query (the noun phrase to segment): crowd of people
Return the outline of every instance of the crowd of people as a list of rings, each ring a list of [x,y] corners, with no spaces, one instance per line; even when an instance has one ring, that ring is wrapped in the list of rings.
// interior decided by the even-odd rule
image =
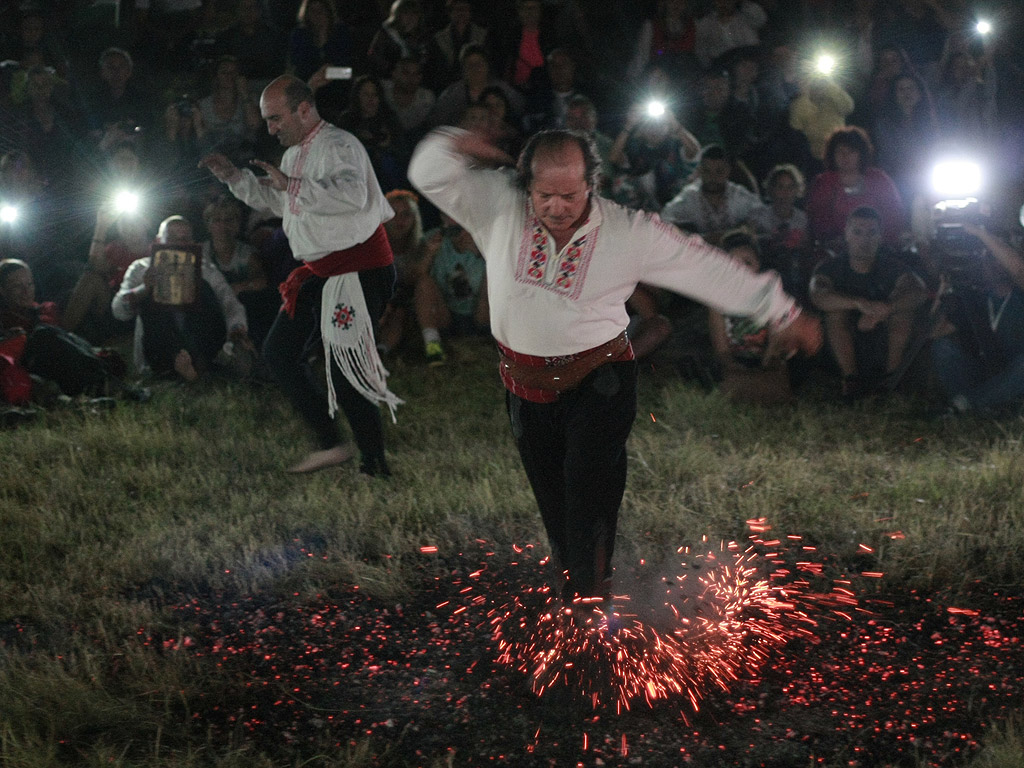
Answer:
[[[43,1],[6,4],[0,12],[0,313],[0,383],[9,402],[25,401],[30,384],[3,372],[41,357],[23,353],[39,328],[108,365],[91,383],[66,387],[68,393],[138,393],[97,349],[134,333],[134,370],[193,382],[211,370],[251,376],[268,335],[270,356],[298,353],[272,334],[280,305],[277,287],[291,271],[298,244],[259,187],[240,192],[227,165],[199,167],[210,155],[272,175],[290,144],[265,129],[260,94],[285,71],[309,86],[319,117],[357,137],[394,217],[383,222],[398,273],[392,296],[372,298],[377,351],[384,361],[409,351],[426,366],[451,366],[445,342],[457,335],[489,336],[491,316],[481,243],[415,189],[407,176],[416,146],[438,126],[456,126],[487,138],[506,157],[515,158],[529,138],[546,129],[569,129],[589,138],[600,157],[593,191],[616,204],[650,213],[727,251],[754,272],[777,271],[787,292],[823,320],[828,345],[816,364],[835,375],[837,395],[850,401],[907,387],[911,369],[927,368],[948,404],[958,411],[995,412],[1024,396],[1024,266],[1015,219],[1024,195],[1024,65],[1014,2],[988,3],[991,32],[977,31],[978,9],[960,0],[651,0],[647,2],[558,0],[215,0],[92,6]],[[728,396],[761,403],[787,402],[799,394],[799,381],[776,359],[765,366],[766,329],[713,307],[707,317],[706,356]],[[927,172],[943,153],[971,153],[989,167],[986,216],[959,224],[956,244],[936,238]],[[641,282],[628,300],[634,351],[644,357],[674,343],[679,301],[669,287]],[[318,416],[309,421],[330,461],[350,451]],[[360,447],[371,473],[386,473],[382,447],[376,437]],[[814,68],[815,55],[828,51],[838,66],[828,73]],[[291,399],[308,399],[306,385],[296,372]]]

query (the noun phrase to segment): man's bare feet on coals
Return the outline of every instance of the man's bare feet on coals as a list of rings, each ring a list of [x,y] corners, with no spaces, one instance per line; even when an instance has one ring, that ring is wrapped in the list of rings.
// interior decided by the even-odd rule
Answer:
[[[327,449],[311,452],[298,462],[288,468],[287,472],[294,474],[300,474],[309,473],[340,465],[352,458],[356,452],[355,446],[350,442]]]
[[[182,348],[177,354],[174,361],[174,369],[181,379],[188,383],[193,383],[198,380],[199,375],[194,366],[189,352]]]

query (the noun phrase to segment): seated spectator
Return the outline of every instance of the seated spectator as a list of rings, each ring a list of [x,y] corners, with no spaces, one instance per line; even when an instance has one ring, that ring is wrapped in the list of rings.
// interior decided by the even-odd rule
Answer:
[[[761,5],[751,0],[714,0],[713,9],[696,22],[695,53],[702,67],[708,67],[713,61],[733,48],[760,44],[758,30],[766,24],[767,16]]]
[[[208,204],[202,215],[210,238],[202,243],[202,256],[219,270],[245,309],[249,335],[256,348],[260,348],[280,307],[281,301],[276,285],[270,285],[263,263],[249,244],[240,239],[244,207],[237,199],[231,196],[223,196]]]
[[[566,128],[583,133],[593,141],[601,161],[601,167],[598,172],[598,181],[599,191],[602,196],[608,197],[611,192],[611,184],[614,171],[614,166],[610,159],[611,151],[614,143],[612,139],[598,130],[598,115],[596,106],[591,99],[582,95],[576,95],[569,102],[566,117]]]
[[[825,159],[827,142],[830,136],[837,130],[846,125],[846,118],[854,109],[854,100],[834,79],[822,76],[806,77],[802,85],[800,94],[789,103],[789,122],[791,127],[806,136],[812,158],[820,163]]]
[[[287,71],[306,82],[323,66],[352,66],[354,55],[349,30],[339,17],[333,0],[303,0],[298,12],[297,24],[290,33],[288,44]]]
[[[493,144],[501,149],[512,157],[517,157],[523,141],[523,135],[511,121],[511,106],[505,93],[500,87],[490,86],[481,95],[481,102],[488,111],[490,116],[488,134],[491,138]]]
[[[883,243],[890,247],[897,248],[901,235],[907,227],[905,208],[895,184],[885,172],[873,165],[873,147],[865,131],[855,125],[837,130],[829,137],[824,155],[825,171],[814,178],[808,194],[806,208],[812,236],[825,247],[830,247],[844,235],[848,217],[855,209],[866,206],[873,208],[881,217]]]
[[[383,96],[383,88],[375,77],[364,75],[356,79],[353,84],[349,108],[334,121],[336,125],[355,135],[367,150],[375,173],[383,190],[387,191],[405,185],[405,171],[411,150],[397,118],[391,110]]]
[[[881,248],[882,217],[871,207],[859,207],[849,215],[844,233],[845,251],[829,259],[815,268],[810,285],[810,300],[825,316],[826,339],[842,375],[842,395],[847,400],[893,390],[908,361],[905,357],[914,333],[917,311],[927,298],[922,280],[890,251]]]
[[[700,145],[721,144],[733,159],[733,173],[732,180],[745,186],[753,192],[757,192],[757,184],[738,153],[748,152],[757,140],[758,128],[755,117],[748,108],[733,97],[731,87],[731,78],[727,70],[715,68],[707,70],[700,75],[698,87],[698,99],[687,118],[687,123]]]
[[[983,228],[968,224],[964,230],[981,240],[987,251],[977,267],[979,280],[940,291],[946,322],[940,322],[936,331],[939,336],[932,343],[932,361],[939,383],[956,412],[994,413],[1009,406],[1018,406],[1024,402],[1024,260],[1018,251]]]
[[[199,119],[195,124],[199,157],[216,152],[227,155],[237,165],[244,164],[255,156],[257,137],[261,127],[261,119],[258,106],[251,97],[249,87],[245,77],[241,74],[238,61],[231,56],[222,56],[216,62],[209,94],[198,102]]]
[[[658,0],[654,16],[643,21],[636,47],[636,53],[627,69],[627,80],[637,81],[650,64],[654,64],[666,70],[674,80],[685,83],[693,80],[699,70],[695,53],[696,25],[687,0]]]
[[[69,64],[65,48],[59,37],[59,21],[55,14],[42,4],[33,4],[19,3],[18,8],[17,33],[7,45],[2,45],[4,36],[0,33],[0,59],[19,62],[26,69],[36,66],[48,68],[60,78],[65,80],[69,75]]]
[[[137,133],[147,134],[155,123],[155,101],[151,93],[139,83],[135,73],[133,59],[127,51],[119,48],[108,48],[100,55],[99,64],[100,85],[86,96],[84,111],[90,135],[103,151],[108,151],[114,146],[131,138]]]
[[[541,24],[544,10],[541,0],[516,0],[517,21],[492,40],[495,53],[496,69],[502,79],[522,91],[526,90],[534,70],[543,68],[545,64],[545,57],[556,45],[552,29],[547,25]]]
[[[523,113],[523,98],[506,83],[491,76],[490,64],[485,49],[480,45],[470,44],[465,46],[460,54],[462,77],[446,88],[439,95],[433,111],[428,121],[431,126],[446,125],[456,125],[469,105],[478,103],[483,92],[490,86],[497,86],[504,91],[512,107],[512,114],[517,116]]]
[[[22,138],[19,143],[32,159],[34,166],[50,188],[68,195],[78,181],[77,173],[84,135],[84,125],[80,116],[72,107],[68,97],[68,85],[45,66],[37,65],[25,70],[25,99],[18,116],[22,123]]]
[[[436,101],[435,94],[429,89],[422,87],[423,69],[420,60],[411,57],[400,59],[393,69],[391,79],[381,82],[386,102],[394,113],[410,142],[414,141],[426,131],[428,117]]]
[[[793,397],[785,360],[768,358],[768,345],[769,329],[767,325],[759,326],[748,317],[726,316],[713,309],[709,309],[709,328],[713,350],[722,374],[721,391],[730,400],[761,405],[774,405],[790,402]],[[722,237],[721,247],[753,272],[763,271],[756,238],[742,230],[733,230]]]
[[[717,244],[724,232],[743,224],[761,204],[759,197],[744,187],[729,180],[732,169],[732,161],[720,145],[708,145],[701,151],[696,180],[686,186],[662,209],[661,217],[687,231],[699,234],[711,243]]]
[[[938,121],[943,138],[957,142],[964,146],[990,145],[997,138],[998,114],[998,84],[992,62],[986,54],[978,56],[965,35],[953,34],[949,38],[937,67],[938,72],[933,92]]]
[[[129,331],[130,327],[126,322],[115,319],[111,311],[111,302],[131,264],[149,254],[150,240],[145,216],[133,213],[119,213],[113,200],[108,200],[99,206],[85,270],[79,278],[67,301],[62,325],[67,330],[75,333],[95,344],[101,344],[114,337]],[[116,230],[116,237],[111,239],[112,230]]]
[[[441,91],[460,77],[460,52],[466,44],[485,46],[488,39],[488,30],[472,21],[473,5],[471,0],[447,0],[445,6],[448,17],[448,23],[434,34],[428,46],[428,52],[424,72],[426,81],[434,91]]]
[[[788,293],[798,298],[805,298],[807,287],[813,267],[807,216],[795,203],[804,196],[805,189],[804,178],[797,167],[788,163],[772,168],[764,182],[764,187],[767,204],[757,208],[750,215],[747,223],[751,225],[758,236],[763,254],[762,265],[779,272]]]
[[[413,316],[415,288],[419,275],[423,244],[423,227],[418,195],[408,190],[401,189],[388,192],[386,196],[396,214],[384,225],[395,259],[396,277],[394,292],[381,319],[378,346],[382,358],[397,348],[403,337],[406,327]]]
[[[582,94],[576,79],[577,68],[574,59],[566,48],[555,48],[546,56],[546,67],[534,70],[528,86],[524,124],[528,134],[541,130],[555,128],[564,128],[569,101],[575,96]]]
[[[149,370],[158,375],[174,375],[188,383],[195,382],[218,358],[223,349],[226,353],[237,345],[248,354],[256,352],[248,336],[245,310],[218,269],[207,259],[201,260],[201,276],[194,305],[185,307],[159,303],[154,300],[155,278],[150,272],[152,255],[136,261],[128,268],[120,287],[112,302],[112,314],[121,321],[136,319],[135,346],[135,364],[140,371]],[[194,245],[191,225],[182,216],[173,216],[161,222],[156,241],[163,246],[186,248]]]
[[[489,306],[487,301],[485,267],[483,257],[470,234],[442,212],[443,228],[427,235],[414,296],[416,316],[422,332],[425,353],[428,365],[434,367],[445,365],[447,358],[442,341],[441,331],[451,336],[486,335],[489,328]]]
[[[902,200],[908,206],[926,189],[925,178],[928,163],[933,160],[939,137],[939,128],[929,94],[923,81],[913,73],[907,72],[896,76],[873,124],[878,167],[890,176],[895,184]]]
[[[13,150],[0,157],[0,200],[6,211],[5,220],[0,221],[0,256],[7,258],[18,258],[28,263],[33,271],[40,294],[45,300],[62,301],[77,275],[73,265],[74,247],[70,224],[73,217],[67,198],[58,194],[40,177],[30,156],[23,151]]]
[[[426,54],[428,34],[422,9],[418,0],[393,0],[388,18],[383,23],[371,42],[368,52],[370,71],[380,79],[389,76],[398,62],[404,58],[413,58],[422,60]]]
[[[235,22],[216,37],[215,50],[219,55],[232,56],[238,61],[240,74],[245,77],[253,93],[258,93],[284,70],[287,54],[287,37],[281,31],[267,23],[260,0],[239,0],[235,9]]]
[[[638,102],[631,107],[625,125],[614,141],[608,156],[616,171],[611,196],[618,202],[632,208],[655,211],[661,209],[683,186],[691,176],[700,146],[695,137],[681,125],[667,105],[662,115],[650,115],[647,102]]]
[[[126,385],[120,378],[124,372],[123,361],[112,351],[94,349],[83,339],[60,329],[56,306],[51,302],[36,303],[32,271],[25,262],[15,259],[0,260],[0,343],[0,370],[12,366],[15,370],[5,370],[0,385],[0,398],[17,405],[27,404],[35,383],[29,377],[36,377],[56,385],[62,394],[72,397],[80,395],[100,396],[121,395],[140,400],[148,398],[148,393]]]

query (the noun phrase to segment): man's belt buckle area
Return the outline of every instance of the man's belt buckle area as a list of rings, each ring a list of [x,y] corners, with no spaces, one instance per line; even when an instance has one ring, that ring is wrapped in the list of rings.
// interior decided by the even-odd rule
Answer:
[[[629,339],[624,329],[618,336],[603,344],[570,357],[547,358],[519,355],[511,356],[502,348],[500,363],[502,372],[518,385],[525,388],[556,392],[563,392],[577,387],[584,378],[601,365],[620,359],[629,347]]]

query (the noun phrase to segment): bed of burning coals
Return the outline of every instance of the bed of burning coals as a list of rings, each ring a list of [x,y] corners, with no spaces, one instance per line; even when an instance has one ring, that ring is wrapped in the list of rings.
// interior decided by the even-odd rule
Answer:
[[[825,555],[793,535],[774,538],[764,521],[752,521],[749,541],[683,546],[664,562],[619,565],[611,599],[562,602],[557,571],[530,546],[501,549],[482,541],[452,553],[425,546],[419,555],[422,581],[409,599],[398,604],[372,598],[354,584],[311,597],[210,594],[173,606],[181,632],[173,638],[139,634],[160,652],[189,654],[219,685],[189,693],[190,718],[203,733],[293,759],[341,748],[373,765],[652,766],[960,765],[980,748],[986,732],[1013,714],[1024,700],[1024,610],[1020,596],[986,590],[958,599],[886,588],[884,573],[838,573]]]

